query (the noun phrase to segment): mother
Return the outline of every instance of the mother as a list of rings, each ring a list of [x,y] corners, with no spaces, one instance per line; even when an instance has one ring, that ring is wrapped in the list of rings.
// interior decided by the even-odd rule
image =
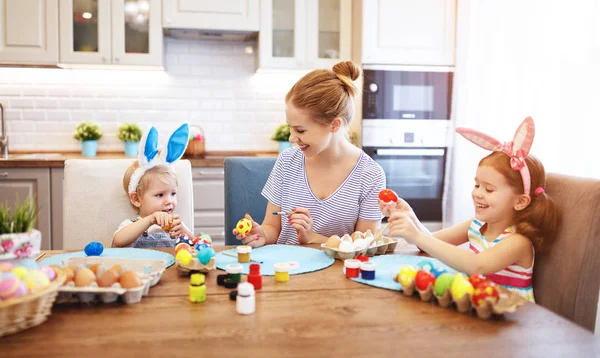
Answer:
[[[382,216],[378,206],[378,192],[385,188],[385,175],[381,167],[360,149],[351,144],[347,138],[348,126],[354,115],[354,99],[357,89],[353,82],[360,76],[360,70],[351,61],[337,63],[332,70],[314,70],[300,79],[286,95],[286,121],[290,128],[290,142],[298,145],[280,154],[261,194],[268,200],[265,218],[262,225],[254,222],[247,213],[247,218],[253,221],[252,230],[247,234],[240,234],[234,229],[232,233],[246,245],[256,247],[268,244],[301,244],[325,242],[329,236],[369,230],[374,232],[379,228]],[[274,212],[286,212],[282,216],[273,215]]]

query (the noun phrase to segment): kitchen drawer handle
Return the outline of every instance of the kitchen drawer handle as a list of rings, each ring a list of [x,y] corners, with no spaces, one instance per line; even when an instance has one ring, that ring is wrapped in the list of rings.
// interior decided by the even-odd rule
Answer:
[[[194,177],[209,177],[213,178],[214,177],[223,178],[224,176],[224,171],[216,172],[210,172],[199,170],[201,171],[194,172],[198,174]]]
[[[8,177],[9,173],[7,172],[1,172],[0,175],[0,177]]]

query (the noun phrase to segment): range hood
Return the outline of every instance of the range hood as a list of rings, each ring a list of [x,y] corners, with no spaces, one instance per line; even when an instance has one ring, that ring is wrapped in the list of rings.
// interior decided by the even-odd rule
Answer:
[[[209,40],[232,41],[252,41],[256,40],[258,36],[258,32],[242,31],[212,30],[191,29],[187,29],[165,28],[164,31],[165,36],[179,39],[196,40]]]

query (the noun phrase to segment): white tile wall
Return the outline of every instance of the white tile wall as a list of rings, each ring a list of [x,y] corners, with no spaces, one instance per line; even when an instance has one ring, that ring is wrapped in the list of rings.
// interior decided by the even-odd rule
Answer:
[[[30,68],[0,68],[0,102],[4,105],[11,150],[80,150],[80,143],[71,137],[75,127],[81,121],[93,120],[99,124],[105,136],[99,142],[99,151],[122,151],[122,145],[116,137],[117,126],[124,122],[136,122],[144,126],[154,125],[163,130],[174,129],[182,120],[202,127],[206,133],[206,150],[275,150],[278,144],[268,139],[277,125],[284,122],[284,96],[302,73],[255,73],[255,55],[246,53],[247,46],[251,46],[256,53],[256,43],[185,40],[165,38],[165,71],[99,70],[36,69]]]

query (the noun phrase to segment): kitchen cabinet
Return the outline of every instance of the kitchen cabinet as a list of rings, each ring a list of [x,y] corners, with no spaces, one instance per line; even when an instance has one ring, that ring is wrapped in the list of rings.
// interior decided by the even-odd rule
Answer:
[[[14,208],[17,196],[20,204],[28,197],[34,198],[37,207],[39,211],[37,221],[35,227],[41,232],[42,238],[41,249],[46,250],[51,249],[52,236],[51,223],[51,209],[50,168],[0,168],[0,203],[8,203],[9,207]]]
[[[59,56],[58,11],[58,0],[0,0],[0,63],[15,64],[50,65],[57,65]]]
[[[99,64],[162,66],[163,50],[163,43],[161,17],[161,0],[60,0],[60,62],[67,65],[72,64]]]
[[[64,172],[64,168],[50,168],[50,174],[51,212],[51,246],[53,250],[63,249],[63,194]]]
[[[163,0],[163,27],[168,28],[180,28],[210,30],[245,31],[259,31],[259,0],[239,0],[217,1],[175,0]]]
[[[352,0],[261,0],[261,16],[259,36],[259,54],[258,65],[259,69],[303,69],[330,68],[335,64],[343,60],[350,60],[351,53]]]
[[[193,167],[192,172],[194,200],[194,233],[197,237],[203,233],[211,235],[214,244],[219,245],[224,244],[225,237],[224,216],[224,168],[220,167]]]
[[[454,62],[456,11],[456,0],[363,0],[360,4],[362,8],[362,38],[360,39],[362,52],[362,63],[367,64],[431,65],[452,66]]]

